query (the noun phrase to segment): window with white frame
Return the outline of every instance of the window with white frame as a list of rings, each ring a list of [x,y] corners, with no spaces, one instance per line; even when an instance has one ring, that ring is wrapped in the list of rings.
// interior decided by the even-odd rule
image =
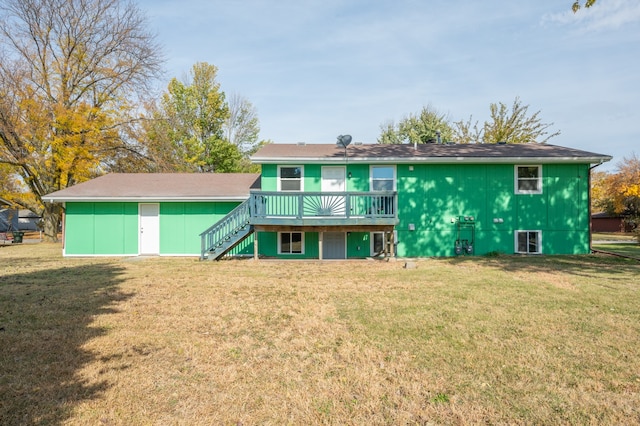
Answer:
[[[542,193],[542,166],[538,165],[515,165],[515,194],[538,194]]]
[[[537,231],[516,231],[515,236],[515,252],[522,254],[541,254],[541,231],[535,230]]]
[[[280,166],[278,169],[278,190],[283,191],[303,191],[303,166]]]
[[[370,250],[372,256],[378,255],[384,252],[385,248],[385,232],[372,232],[370,234],[371,248],[371,252]]]
[[[395,167],[391,166],[371,166],[371,191],[395,191]]]
[[[304,233],[300,232],[279,232],[278,235],[278,254],[304,254]]]

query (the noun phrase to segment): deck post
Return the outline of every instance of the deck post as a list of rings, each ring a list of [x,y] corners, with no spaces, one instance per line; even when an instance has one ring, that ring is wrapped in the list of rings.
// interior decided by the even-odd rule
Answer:
[[[318,239],[319,249],[319,260],[323,260],[323,236],[324,232],[320,232],[318,233],[319,237]]]
[[[257,261],[259,259],[258,252],[258,235],[257,230],[254,234],[254,245],[253,243],[254,254],[253,258]]]

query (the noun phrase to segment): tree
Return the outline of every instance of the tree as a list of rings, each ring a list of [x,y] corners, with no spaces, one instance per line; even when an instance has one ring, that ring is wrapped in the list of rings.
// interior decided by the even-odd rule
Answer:
[[[441,141],[452,141],[453,132],[446,114],[441,113],[430,105],[425,107],[417,114],[411,114],[403,119],[396,126],[393,121],[381,126],[381,134],[378,139],[378,143],[383,144],[415,143],[425,143]]]
[[[629,157],[625,157],[617,166],[616,173],[600,176],[599,180],[592,180],[594,190],[592,195],[595,207],[613,214],[617,214],[623,216],[627,222],[634,226],[636,234],[640,240],[640,230],[637,225],[640,223],[640,159],[634,153]]]
[[[579,0],[575,0],[572,6],[572,9],[575,14],[582,6],[581,1]],[[595,4],[597,0],[585,0],[584,5],[585,9],[591,7]]]
[[[478,128],[478,122],[473,123],[472,117],[467,121],[453,122],[454,138],[458,143],[494,143],[503,142],[516,144],[521,143],[545,143],[551,138],[560,135],[559,131],[549,134],[548,130],[554,123],[542,123],[539,117],[540,110],[528,117],[528,105],[523,105],[517,96],[510,109],[503,102],[490,104],[490,120],[484,122],[482,128]]]
[[[238,94],[232,94],[228,101],[229,115],[224,125],[226,140],[237,146],[244,155],[254,150],[258,141],[260,129],[259,121],[256,110],[252,103]]]
[[[467,121],[461,120],[452,124],[453,134],[453,140],[457,143],[461,144],[476,143],[482,143],[482,138],[483,128],[478,128],[478,121],[473,122],[473,118],[471,115]]]
[[[9,166],[25,186],[27,196],[13,201],[42,215],[46,239],[55,240],[61,217],[61,206],[41,203],[43,196],[87,179],[101,172],[101,167],[118,152],[135,152],[120,135],[121,126],[130,121],[135,104],[134,94],[146,88],[149,81],[158,75],[162,61],[161,54],[153,36],[145,30],[145,19],[139,9],[129,2],[117,0],[4,0],[0,5],[0,138],[0,162]]]
[[[213,172],[223,161],[217,157],[230,154],[234,149],[222,142],[230,143],[225,140],[224,127],[230,116],[229,107],[216,79],[218,69],[213,65],[201,61],[192,67],[188,80],[183,82],[175,78],[171,80],[158,106],[149,109],[149,116],[152,120],[151,126],[148,130],[151,141],[150,147],[151,151],[150,156],[173,161],[176,169],[186,171]],[[234,146],[235,150],[239,152],[238,147]]]

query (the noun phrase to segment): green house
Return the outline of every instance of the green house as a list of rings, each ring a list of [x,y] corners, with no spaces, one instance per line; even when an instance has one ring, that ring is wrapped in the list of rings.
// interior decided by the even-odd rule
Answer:
[[[415,257],[481,255],[493,252],[529,254],[584,254],[590,251],[589,208],[590,171],[593,167],[610,160],[610,156],[546,144],[499,144],[467,145],[445,144],[391,145],[356,144],[345,147],[329,144],[269,144],[252,156],[253,162],[261,165],[261,175],[232,175],[210,174],[108,175],[49,195],[45,200],[65,203],[64,255],[197,255],[202,258],[217,259],[228,254],[291,259],[344,259],[383,256]],[[158,242],[147,243],[147,233],[151,233]]]

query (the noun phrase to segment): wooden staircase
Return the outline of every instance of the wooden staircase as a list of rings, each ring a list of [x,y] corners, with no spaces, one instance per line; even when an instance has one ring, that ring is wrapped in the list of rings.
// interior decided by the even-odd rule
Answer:
[[[200,259],[218,260],[226,254],[253,233],[254,229],[250,222],[249,199],[239,205],[219,221],[199,235],[201,238],[201,254]]]

